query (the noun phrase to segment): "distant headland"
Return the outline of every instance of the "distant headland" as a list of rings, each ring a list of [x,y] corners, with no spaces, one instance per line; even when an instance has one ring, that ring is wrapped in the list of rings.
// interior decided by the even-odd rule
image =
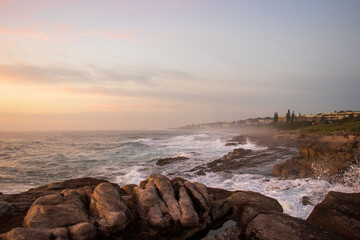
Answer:
[[[354,111],[350,110],[342,111],[336,111],[328,113],[308,114],[303,114],[299,113],[297,114],[293,111],[288,110],[285,115],[280,115],[276,111],[273,117],[260,117],[250,118],[243,120],[238,120],[230,122],[224,121],[209,123],[193,124],[180,127],[180,129],[215,129],[232,128],[255,127],[272,127],[280,129],[289,130],[301,129],[305,133],[314,133],[327,134],[338,131],[346,131],[354,133],[360,133],[360,111]]]

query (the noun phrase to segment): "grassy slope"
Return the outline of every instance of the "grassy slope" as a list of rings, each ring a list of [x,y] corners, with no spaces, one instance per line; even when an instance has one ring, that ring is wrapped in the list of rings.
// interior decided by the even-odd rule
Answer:
[[[335,122],[330,124],[322,123],[321,123],[317,125],[301,128],[301,133],[306,134],[313,134],[328,135],[336,131],[344,131],[353,133],[358,134],[360,133],[360,121],[355,121],[357,122]]]

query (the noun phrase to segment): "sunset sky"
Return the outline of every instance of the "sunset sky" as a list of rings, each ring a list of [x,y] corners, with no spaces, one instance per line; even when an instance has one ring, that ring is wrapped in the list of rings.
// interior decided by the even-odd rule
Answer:
[[[90,0],[0,0],[0,131],[43,130],[112,130],[161,129],[195,123],[219,121],[230,121],[260,116],[272,116],[275,111],[283,115],[288,108],[303,113],[312,113],[360,109],[360,1],[319,0],[299,1],[238,1],[211,1],[133,0],[129,1],[113,0],[94,1]]]

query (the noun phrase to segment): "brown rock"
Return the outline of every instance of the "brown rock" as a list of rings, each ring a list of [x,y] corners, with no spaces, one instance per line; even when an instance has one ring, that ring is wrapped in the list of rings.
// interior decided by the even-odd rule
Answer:
[[[49,233],[49,237],[50,239],[59,240],[69,240],[69,237],[67,228],[61,227],[63,228],[58,228],[46,230],[44,228],[44,231],[48,231]]]
[[[191,195],[193,200],[196,207],[195,207],[198,212],[198,214],[201,219],[205,219],[210,213],[210,207],[203,195],[200,193],[195,184],[192,183],[185,180],[184,185]]]
[[[100,183],[95,189],[91,199],[90,206],[90,212],[92,216],[95,216],[96,220],[99,225],[99,230],[104,236],[108,236],[112,233],[124,230],[130,221],[131,213],[122,199],[120,193],[119,194],[120,189],[109,183]]]
[[[240,222],[241,225],[245,225],[261,212],[278,212],[282,213],[283,209],[277,200],[265,196],[259,193],[243,191],[239,191],[232,194],[228,199],[229,204],[233,210],[233,217]]]
[[[356,239],[360,239],[360,193],[349,193],[329,192],[326,197],[320,204],[316,205],[314,209],[310,215],[307,220],[310,223],[321,227],[329,231],[331,231],[343,236],[348,239],[354,240]]]
[[[133,191],[134,187],[138,185],[132,184],[127,184],[123,186],[122,189],[126,194],[127,195],[132,196],[134,192]]]
[[[285,214],[279,213],[271,213],[269,214],[259,213],[256,217],[247,224],[244,230],[245,239],[250,240],[316,240],[323,240],[342,239],[342,238],[332,233],[327,232],[322,229],[312,225],[307,222],[303,220],[292,217]]]
[[[5,221],[0,220],[0,233],[7,232],[13,228],[23,226],[24,218],[33,202],[37,199],[42,196],[58,193],[67,188],[70,189],[75,189],[84,187],[89,186],[91,194],[96,185],[102,182],[108,182],[105,180],[90,178],[80,178],[78,179],[74,179],[68,180],[61,182],[53,183],[31,189],[25,192],[17,194],[6,194],[0,195],[0,201],[5,201],[11,204],[13,208],[10,215],[8,214]]]
[[[50,195],[44,196],[38,199],[33,203],[24,219],[24,226],[28,228],[54,228],[68,226],[82,222],[88,221],[88,216],[85,209],[84,205],[77,194],[72,194],[65,196],[61,194],[54,194]]]
[[[14,228],[10,231],[4,234],[2,234],[0,235],[0,239],[5,240],[49,240],[49,233],[41,230],[35,229],[28,229],[17,227],[19,228]]]
[[[327,141],[311,140],[299,145],[300,157],[290,159],[283,163],[273,166],[273,175],[283,177],[320,177],[323,179],[328,180],[336,174],[338,174],[347,169],[359,159],[359,150],[354,142],[343,142],[333,143]]]
[[[166,205],[168,209],[168,212],[172,219],[175,223],[180,221],[181,217],[181,214],[180,207],[175,197],[175,193],[172,185],[170,180],[166,177],[162,175],[161,175],[154,174],[147,177],[147,181],[150,183],[154,183],[160,194],[162,200]]]
[[[4,234],[1,234],[0,237],[1,240],[47,240],[51,239],[58,240],[69,240],[67,228],[43,229],[33,229],[19,228],[15,228],[10,231]]]
[[[90,240],[95,239],[97,232],[96,234],[96,229],[94,225],[87,222],[83,222],[69,227],[69,233],[71,240]]]
[[[155,184],[150,182],[146,184],[145,190],[140,187],[134,187],[134,193],[135,201],[137,205],[137,211],[139,215],[143,220],[148,221],[150,225],[156,227],[161,228],[165,228],[171,226],[171,216],[167,214],[169,213],[165,204],[160,198],[157,191]]]
[[[199,225],[199,218],[196,211],[195,210],[191,199],[189,196],[185,187],[181,187],[179,191],[179,203],[182,215],[181,216],[181,221],[180,219],[182,226],[183,226],[187,228],[193,227]]]

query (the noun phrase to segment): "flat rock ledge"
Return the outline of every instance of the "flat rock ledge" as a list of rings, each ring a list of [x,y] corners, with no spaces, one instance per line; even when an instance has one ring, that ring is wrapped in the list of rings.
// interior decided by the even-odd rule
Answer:
[[[351,232],[351,236],[341,231],[333,231],[333,226],[321,224],[321,217],[310,218],[306,221],[284,214],[281,206],[276,200],[254,192],[238,191],[229,191],[207,187],[200,183],[190,182],[180,178],[175,178],[171,180],[165,176],[153,174],[149,176],[138,185],[130,184],[121,188],[117,185],[109,182],[96,179],[76,179],[37,188],[24,193],[9,195],[5,194],[0,196],[0,240],[55,240],[87,240],[96,239],[135,240],[158,239],[162,240],[173,239],[177,240],[188,239],[215,239],[219,240],[246,239],[250,240],[277,239],[359,239],[359,214],[348,211],[347,205],[358,204],[360,200],[360,195],[345,196],[338,192],[333,202],[341,202],[337,215],[343,216],[348,222],[343,222]],[[207,236],[209,231],[229,220],[237,223],[211,236]],[[324,209],[319,213],[324,218],[333,218],[322,214],[329,214]],[[330,204],[331,209],[337,209],[337,204]],[[328,204],[318,208],[327,209]],[[329,198],[334,199],[331,193],[324,202]],[[34,193],[39,195],[35,200]]]

